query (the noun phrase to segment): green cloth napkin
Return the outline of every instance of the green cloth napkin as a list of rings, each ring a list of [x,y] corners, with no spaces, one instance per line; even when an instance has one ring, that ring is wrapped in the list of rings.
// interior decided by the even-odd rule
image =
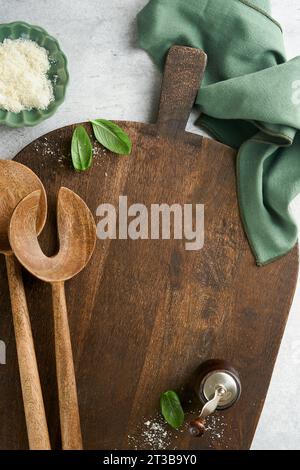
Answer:
[[[266,264],[285,254],[293,248],[297,240],[297,228],[288,210],[290,201],[300,192],[300,94],[300,57],[286,62],[281,27],[270,15],[270,0],[151,0],[138,16],[139,45],[152,55],[156,64],[162,69],[168,49],[174,44],[190,46],[203,49],[209,58],[203,82],[196,101],[202,113],[198,123],[220,141],[239,150],[237,164],[238,195],[241,214],[247,236],[258,265]]]

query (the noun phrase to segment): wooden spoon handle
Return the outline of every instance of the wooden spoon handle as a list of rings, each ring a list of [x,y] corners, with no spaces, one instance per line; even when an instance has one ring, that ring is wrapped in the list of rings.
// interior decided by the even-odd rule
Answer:
[[[62,441],[62,446],[64,450],[82,450],[82,441],[80,421],[74,366],[66,303],[64,286],[64,282],[56,282],[52,284],[53,307],[54,315],[55,345],[56,362],[60,417]]]
[[[34,345],[22,276],[21,267],[14,255],[6,255],[6,262],[11,302],[16,344],[18,359],[20,376],[28,437],[30,450],[50,450],[50,443],[43,400]]]

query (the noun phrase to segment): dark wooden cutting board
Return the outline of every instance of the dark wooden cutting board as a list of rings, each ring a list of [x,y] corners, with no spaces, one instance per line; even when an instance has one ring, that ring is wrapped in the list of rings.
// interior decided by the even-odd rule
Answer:
[[[233,150],[215,141],[185,132],[185,127],[205,66],[205,56],[198,50],[186,48],[173,48],[169,56],[164,78],[158,122],[154,125],[129,122],[119,123],[129,134],[133,143],[133,153],[129,156],[115,156],[95,142],[95,161],[92,169],[82,174],[75,173],[70,164],[70,141],[75,126],[67,126],[38,139],[19,153],[15,160],[29,166],[43,181],[49,197],[49,220],[41,239],[42,248],[50,255],[56,251],[55,206],[58,189],[63,185],[75,191],[85,200],[95,216],[97,207],[104,202],[118,205],[119,194],[128,196],[128,204],[143,203],[149,208],[152,203],[205,204],[205,245],[201,251],[185,251],[184,240],[98,240],[95,255],[85,271],[66,284],[66,290],[77,378],[85,449],[167,448],[174,449],[246,449],[250,446],[266,394],[294,292],[298,269],[297,247],[285,257],[265,267],[256,267],[241,224],[236,195],[235,164],[236,155]],[[219,412],[209,421],[210,428],[202,439],[191,438],[186,430],[173,431],[161,421],[157,410],[161,391],[176,389],[184,398],[186,407],[196,415],[201,407],[191,391],[196,369],[205,361],[214,358],[227,360],[239,371],[243,389],[240,401],[227,411]],[[0,366],[0,449],[27,449],[27,441],[4,259],[0,260],[0,283],[1,338],[7,344],[7,366]],[[59,420],[56,391],[51,297],[50,287],[24,272],[24,277],[53,449],[60,446]]]

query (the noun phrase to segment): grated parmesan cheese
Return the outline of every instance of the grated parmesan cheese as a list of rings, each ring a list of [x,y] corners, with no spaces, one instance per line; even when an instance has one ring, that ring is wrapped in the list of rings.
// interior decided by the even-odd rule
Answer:
[[[5,39],[3,43],[0,43],[0,109],[4,109],[16,113],[24,110],[37,109],[44,110],[49,106],[50,102],[54,100],[53,90],[51,82],[47,76],[50,65],[48,57],[48,53],[45,48],[39,46],[36,42],[26,39]]]

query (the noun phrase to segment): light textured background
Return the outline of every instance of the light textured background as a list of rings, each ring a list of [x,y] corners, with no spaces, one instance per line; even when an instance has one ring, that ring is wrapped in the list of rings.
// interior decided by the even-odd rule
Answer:
[[[54,0],[0,0],[0,23],[23,20],[43,27],[58,39],[69,60],[69,68],[71,79],[65,104],[59,109],[55,116],[35,128],[28,128],[16,130],[0,127],[0,158],[11,158],[27,144],[39,136],[51,130],[64,125],[97,117],[143,121],[154,121],[160,86],[160,77],[155,67],[144,52],[136,48],[136,32],[135,15],[146,4],[147,0]],[[267,449],[300,450],[300,407],[299,403],[300,377],[299,369],[300,361],[300,283],[299,283],[264,410],[257,431],[253,444],[253,449]],[[287,52],[289,58],[300,54],[300,9],[299,0],[272,0],[273,16],[283,24]],[[300,226],[300,198],[292,204]]]

